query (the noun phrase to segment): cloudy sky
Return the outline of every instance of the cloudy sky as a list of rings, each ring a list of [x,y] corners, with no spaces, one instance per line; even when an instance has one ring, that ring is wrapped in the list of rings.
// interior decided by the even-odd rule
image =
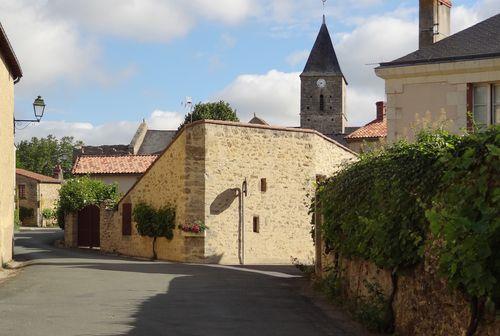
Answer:
[[[10,39],[24,72],[24,77],[16,86],[16,118],[32,118],[32,103],[37,94],[46,99],[46,114],[42,122],[17,131],[16,140],[51,134],[58,136],[72,135],[88,144],[128,143],[140,121],[145,118],[152,129],[177,128],[186,111],[181,103],[190,95],[196,103],[224,99],[235,107],[241,120],[246,121],[255,113],[274,125],[294,126],[299,124],[299,76],[320,26],[323,9],[321,0],[26,0],[0,0],[0,20]],[[394,59],[417,49],[417,0],[327,0],[325,10],[328,24],[343,72],[349,82],[347,112],[349,125],[362,125],[375,117],[374,102],[384,99],[383,81],[374,76],[373,69],[377,63]],[[500,12],[500,0],[453,0],[452,31],[456,32]]]

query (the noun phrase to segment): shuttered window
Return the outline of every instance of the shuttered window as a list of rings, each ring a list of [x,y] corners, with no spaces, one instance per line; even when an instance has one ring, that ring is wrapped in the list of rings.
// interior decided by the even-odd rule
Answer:
[[[131,235],[132,223],[132,205],[129,203],[124,203],[122,206],[122,235]]]

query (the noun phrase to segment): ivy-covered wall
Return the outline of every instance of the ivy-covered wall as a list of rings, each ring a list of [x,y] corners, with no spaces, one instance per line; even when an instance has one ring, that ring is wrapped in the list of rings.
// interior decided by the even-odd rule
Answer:
[[[484,131],[460,137],[441,131],[420,133],[415,143],[400,142],[382,151],[365,155],[358,161],[319,185],[314,205],[320,204],[320,221],[315,229],[320,231],[329,256],[319,264],[329,264],[332,270],[325,275],[330,293],[350,298],[354,305],[353,309],[372,322],[372,327],[405,335],[482,334],[487,335],[492,326],[488,322],[494,316],[500,300],[500,178],[500,127],[496,126]],[[493,322],[493,327],[498,327],[498,322]]]

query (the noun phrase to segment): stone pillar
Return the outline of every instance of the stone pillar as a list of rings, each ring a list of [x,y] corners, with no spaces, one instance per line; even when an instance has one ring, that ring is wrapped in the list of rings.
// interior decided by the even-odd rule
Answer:
[[[77,213],[69,213],[65,214],[65,218],[64,239],[64,243],[66,247],[77,247],[78,245],[78,222],[77,217],[78,219]]]

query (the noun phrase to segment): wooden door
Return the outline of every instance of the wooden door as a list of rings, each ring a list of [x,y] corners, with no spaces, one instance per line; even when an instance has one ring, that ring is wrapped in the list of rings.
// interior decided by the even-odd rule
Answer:
[[[100,212],[99,207],[93,205],[89,205],[83,209],[78,212],[78,246],[99,247],[100,245]]]

